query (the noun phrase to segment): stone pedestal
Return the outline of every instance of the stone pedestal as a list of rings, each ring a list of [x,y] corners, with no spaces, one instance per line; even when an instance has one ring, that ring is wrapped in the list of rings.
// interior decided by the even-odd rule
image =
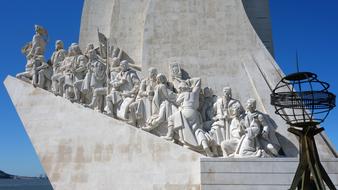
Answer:
[[[209,158],[201,158],[201,189],[206,190],[285,190],[289,189],[298,165],[298,158],[276,158],[242,159]],[[334,184],[338,187],[338,159],[323,159],[322,163]]]

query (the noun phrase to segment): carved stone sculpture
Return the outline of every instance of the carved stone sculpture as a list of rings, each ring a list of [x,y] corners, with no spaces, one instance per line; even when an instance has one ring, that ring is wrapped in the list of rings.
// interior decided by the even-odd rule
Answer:
[[[66,50],[64,50],[64,46],[62,41],[61,40],[57,40],[55,43],[55,50],[52,55],[51,58],[51,63],[53,68],[52,85],[52,90],[54,94],[58,95],[62,95],[63,93],[63,85],[61,79],[63,75],[61,70],[60,69],[65,58],[66,58],[67,54]]]
[[[140,126],[145,126],[145,123],[152,113],[152,101],[154,97],[154,92],[156,84],[157,69],[153,68],[149,68],[149,73],[148,77],[142,80],[140,84],[140,86],[135,102],[131,103],[129,107],[130,107],[130,120],[132,124],[136,124]]]
[[[47,32],[42,26],[36,25],[35,26],[35,34],[31,42],[31,48],[27,55],[28,59],[29,58],[35,55],[36,57],[36,49],[39,48],[40,48],[39,53],[40,51],[40,55],[44,55],[45,51],[45,48],[47,44],[47,40],[46,37],[48,33]]]
[[[35,26],[35,33],[33,37],[31,42],[27,43],[22,49],[22,53],[26,56],[27,60],[27,62],[25,72],[19,73],[16,77],[23,80],[29,83],[32,79],[34,74],[35,80],[34,85],[38,85],[37,84],[38,73],[33,68],[33,67],[36,69],[44,58],[43,56],[45,51],[45,47],[47,43],[47,39],[46,38],[47,32],[42,26],[36,25]]]
[[[129,114],[130,110],[129,105],[134,102],[139,89],[140,81],[137,74],[134,70],[130,69],[128,61],[125,60],[120,63],[121,69],[114,80],[109,83],[113,87],[110,94],[106,98],[106,108],[107,114],[127,121]],[[135,123],[130,123],[133,124]]]
[[[214,105],[217,100],[217,96],[214,95],[212,89],[208,87],[205,87],[201,92],[200,99],[200,103],[199,110],[201,114],[203,122],[203,126],[204,130],[209,131],[213,122],[214,112]]]
[[[86,56],[82,54],[81,50],[78,44],[73,47],[76,54],[73,67],[73,77],[74,75],[73,81],[74,97],[74,101],[84,103],[85,101],[85,93],[83,93],[82,85],[87,72],[87,64],[88,60]]]
[[[165,75],[160,73],[161,74],[158,74],[156,78],[158,83],[155,88],[154,91],[154,97],[152,100],[152,113],[151,117],[147,120],[147,126],[143,127],[142,129],[147,131],[151,131],[157,128],[163,127],[167,128],[167,124],[168,119],[172,114],[173,113],[177,111],[177,107],[176,102],[177,95],[172,91]],[[161,133],[166,130],[159,130],[159,133]],[[162,136],[166,134],[167,133],[163,134],[157,134]]]
[[[40,62],[39,64],[35,64],[33,66],[33,70],[34,72],[32,80],[33,85],[51,91],[51,86],[52,82],[51,80],[53,73],[53,69],[50,61],[46,62],[44,58],[44,56],[40,55],[35,59],[35,63]],[[39,66],[36,65],[41,65]]]
[[[177,131],[179,135],[179,141],[185,146],[191,149],[200,151],[202,150],[209,156],[214,156],[209,147],[211,140],[208,136],[206,132],[202,130],[202,119],[199,112],[197,111],[199,104],[199,97],[201,86],[201,79],[197,78],[189,79],[179,84],[179,92],[180,92],[176,101],[180,105],[180,109],[174,113],[169,117],[168,122],[168,133],[166,139],[172,139],[175,131]]]
[[[266,117],[260,112],[256,110],[256,99],[248,99],[246,106],[246,115],[243,121],[244,131],[245,129],[245,134],[242,138],[238,145],[235,156],[238,157],[259,157],[274,156],[278,156],[278,152],[280,148],[280,146],[273,127],[269,123]]]
[[[149,132],[198,152],[211,156],[219,156],[223,153],[223,157],[259,157],[278,156],[281,148],[276,135],[274,123],[267,115],[256,110],[256,102],[253,98],[247,101],[245,114],[241,103],[232,97],[231,87],[223,87],[223,96],[218,98],[213,93],[212,88],[206,87],[201,91],[201,78],[190,78],[188,73],[184,71],[178,63],[172,63],[169,68],[171,81],[169,82],[166,76],[158,73],[156,68],[149,68],[148,77],[140,81],[137,72],[132,69],[141,70],[139,65],[129,65],[129,57],[118,48],[108,47],[108,56],[101,57],[92,43],[88,44],[84,55],[77,43],[72,43],[67,52],[63,49],[63,43],[60,39],[55,42],[55,50],[51,58],[50,62],[46,62],[43,55],[46,43],[45,39],[47,32],[41,27],[36,27],[36,32],[32,41],[21,50],[27,57],[26,71],[16,76],[21,79],[31,83],[35,86],[49,90],[72,101],[75,101],[93,109],[97,110],[115,118],[120,119]],[[122,61],[122,53],[126,59]]]
[[[241,127],[241,122],[243,118],[243,116],[241,113],[241,109],[240,104],[236,103],[231,107],[234,117],[231,121],[231,122],[229,126],[229,138],[221,142],[221,148],[223,153],[223,157],[229,157],[233,156],[244,132],[242,126]]]
[[[33,85],[37,85],[38,74],[36,70],[36,68],[37,68],[42,65],[42,61],[44,61],[44,57],[41,53],[41,48],[36,48],[35,51],[34,55],[30,55],[29,58],[27,56],[27,63],[25,67],[25,71],[16,75],[16,77],[27,82],[31,82]],[[33,79],[34,77],[34,81]]]
[[[170,74],[170,78],[173,86],[174,92],[178,92],[178,88],[180,84],[180,83],[184,81],[183,74],[181,69],[180,64],[176,63],[173,63],[169,65]]]
[[[89,89],[93,92],[93,96],[90,104],[86,106],[91,108],[96,109],[100,111],[103,111],[104,97],[107,93],[107,89],[106,70],[106,65],[100,61],[95,50],[93,49],[88,51],[89,57],[88,66],[89,68],[85,78],[85,81],[83,86],[88,86],[83,88]]]
[[[63,86],[64,94],[63,94],[67,99],[74,100],[75,98],[75,93],[74,82],[78,80],[79,80],[79,78],[83,76],[77,73],[76,74],[77,64],[78,60],[81,55],[82,57],[82,53],[77,43],[72,43],[68,51],[68,55],[64,60],[62,66],[59,70],[63,71],[64,82]]]
[[[238,110],[239,114],[243,114],[244,110],[238,100],[232,98],[232,91],[230,87],[224,87],[223,90],[223,96],[217,99],[216,103],[214,105],[214,109],[216,114],[213,119],[215,121],[212,125],[210,132],[209,132],[218,145],[220,146],[223,141],[230,139],[230,124],[235,115],[232,110],[233,106],[238,104],[239,106]]]

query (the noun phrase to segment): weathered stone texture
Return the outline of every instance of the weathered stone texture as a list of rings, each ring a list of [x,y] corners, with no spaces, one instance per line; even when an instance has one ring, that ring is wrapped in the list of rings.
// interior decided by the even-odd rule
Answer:
[[[151,190],[166,189],[166,190],[183,189],[199,190],[200,184],[200,154],[164,140],[156,136],[109,117],[78,104],[73,104],[64,98],[52,95],[53,94],[12,77],[7,77],[5,81],[6,87],[45,170],[55,190],[70,190],[79,189],[83,190],[102,189],[132,190],[137,189]]]

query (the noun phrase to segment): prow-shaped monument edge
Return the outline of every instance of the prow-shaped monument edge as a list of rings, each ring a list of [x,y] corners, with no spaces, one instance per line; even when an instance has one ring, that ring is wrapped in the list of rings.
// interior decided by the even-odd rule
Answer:
[[[28,135],[49,178],[55,190],[94,189],[167,189],[173,188],[180,189],[200,189],[200,159],[202,155],[162,139],[156,136],[92,110],[84,108],[82,105],[74,103],[53,94],[10,76],[8,76],[4,83]]]

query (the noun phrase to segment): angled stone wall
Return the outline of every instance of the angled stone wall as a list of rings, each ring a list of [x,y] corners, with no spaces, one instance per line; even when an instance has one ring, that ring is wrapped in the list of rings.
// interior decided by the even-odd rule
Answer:
[[[145,190],[180,190],[184,189],[195,190],[200,190],[200,159],[202,155],[162,139],[156,136],[111,118],[78,104],[73,104],[67,100],[41,89],[32,87],[32,85],[12,77],[7,77],[4,83],[13,102],[28,135],[55,190],[72,190],[76,189],[87,190],[97,189],[132,190],[136,189]]]

